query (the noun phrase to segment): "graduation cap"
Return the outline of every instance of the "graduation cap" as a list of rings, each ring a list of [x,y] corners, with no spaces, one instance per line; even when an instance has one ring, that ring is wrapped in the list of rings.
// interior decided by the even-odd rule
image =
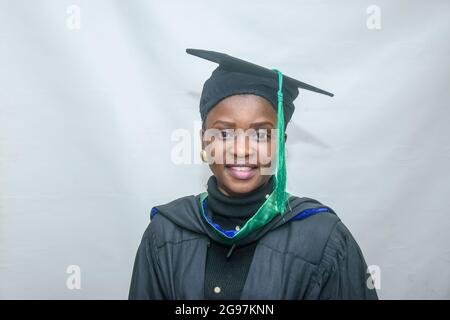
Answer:
[[[281,72],[275,69],[269,69],[247,61],[219,52],[197,49],[187,48],[187,53],[219,64],[210,77],[204,84],[200,101],[200,112],[202,121],[205,122],[208,112],[223,99],[230,96],[238,94],[254,94],[267,99],[271,104],[277,113],[277,126],[278,132],[284,132],[289,121],[295,109],[293,102],[297,97],[299,93],[299,88],[330,96],[333,97],[332,93],[326,91],[282,74]],[[285,209],[286,194],[285,190],[286,184],[285,152],[284,139],[284,134],[277,134],[277,148],[274,196],[274,204],[277,212],[284,213]]]
[[[200,102],[200,110],[202,121],[205,121],[207,113],[221,100],[231,95],[249,93],[258,95],[268,99],[276,111],[278,106],[277,91],[278,87],[277,72],[259,65],[219,52],[190,48],[185,51],[190,54],[219,64],[210,77],[204,85]],[[298,88],[304,89],[333,97],[332,93],[326,91],[295,79],[289,76],[283,75],[284,88],[283,86],[285,120],[286,125],[291,118],[295,108],[293,102],[298,95]]]

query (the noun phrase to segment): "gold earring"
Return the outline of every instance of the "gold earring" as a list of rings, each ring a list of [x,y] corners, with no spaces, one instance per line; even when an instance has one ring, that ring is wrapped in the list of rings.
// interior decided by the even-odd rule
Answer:
[[[207,161],[208,163],[207,159],[207,155],[206,150],[202,149],[200,153],[201,160],[206,163]]]

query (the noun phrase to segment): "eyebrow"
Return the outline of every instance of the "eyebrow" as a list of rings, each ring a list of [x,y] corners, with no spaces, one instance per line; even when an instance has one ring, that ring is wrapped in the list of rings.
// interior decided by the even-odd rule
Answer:
[[[250,127],[260,127],[266,125],[268,125],[274,127],[274,124],[271,122],[267,121],[263,121],[261,122],[255,122],[250,125]],[[232,127],[235,127],[235,123],[233,122],[225,121],[221,120],[217,120],[211,125],[213,126],[217,124],[221,124]]]
[[[227,126],[234,127],[235,125],[235,123],[234,122],[230,122],[221,120],[219,120],[215,121],[212,125],[213,126],[217,124],[222,124]]]
[[[252,123],[250,127],[261,127],[267,125],[274,127],[274,124],[272,122],[266,121],[262,121],[264,122],[258,122]]]

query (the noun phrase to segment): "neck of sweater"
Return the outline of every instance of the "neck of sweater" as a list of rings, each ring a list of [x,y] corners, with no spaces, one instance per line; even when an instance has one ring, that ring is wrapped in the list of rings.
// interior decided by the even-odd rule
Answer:
[[[207,201],[207,205],[214,215],[217,215],[226,218],[232,218],[247,219],[254,215],[266,200],[266,195],[272,193],[274,185],[274,179],[273,175],[264,185],[262,185],[248,193],[243,194],[239,196],[227,196],[219,190],[216,177],[213,174],[209,179],[207,185],[207,190],[208,194]]]

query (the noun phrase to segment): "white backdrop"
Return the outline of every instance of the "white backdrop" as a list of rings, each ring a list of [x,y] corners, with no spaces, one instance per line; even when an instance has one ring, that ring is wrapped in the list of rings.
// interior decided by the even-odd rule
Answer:
[[[279,1],[81,1],[49,0],[34,1],[0,0],[0,298],[122,299],[127,297],[134,256],[142,234],[148,223],[150,208],[182,196],[202,192],[210,171],[197,161],[198,149],[192,148],[193,164],[176,165],[171,160],[171,151],[176,144],[170,137],[176,129],[184,128],[191,133],[193,142],[198,140],[198,104],[202,85],[216,65],[185,54],[186,47],[222,51],[266,66],[280,69],[286,74],[335,93],[334,98],[302,91],[296,102],[297,110],[288,130],[288,190],[299,196],[312,197],[334,208],[360,244],[368,264],[379,266],[381,271],[379,297],[386,299],[450,298],[450,175],[449,78],[450,54],[449,1]],[[70,290],[66,285],[69,265],[80,266],[82,288]],[[371,29],[366,22],[381,21],[381,29]],[[371,9],[374,3],[380,11],[379,21]]]

